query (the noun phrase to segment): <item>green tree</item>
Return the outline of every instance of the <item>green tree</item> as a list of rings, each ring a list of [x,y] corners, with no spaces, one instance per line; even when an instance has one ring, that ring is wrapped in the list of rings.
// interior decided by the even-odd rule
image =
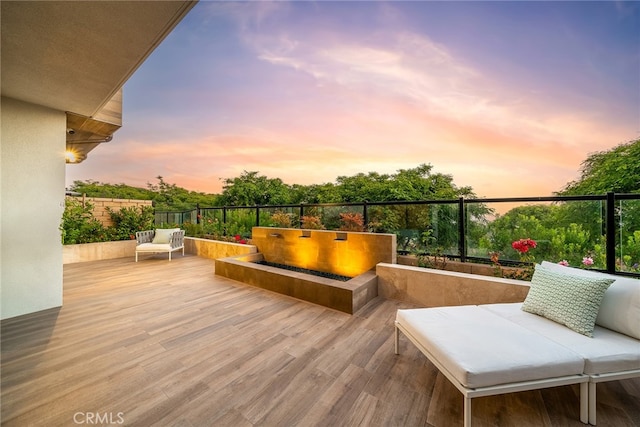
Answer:
[[[115,198],[122,199],[149,200],[153,200],[153,192],[147,189],[134,187],[123,184],[111,184],[90,180],[84,181],[75,181],[69,190],[91,197]]]
[[[608,192],[623,193],[640,193],[640,139],[616,146],[611,150],[590,154],[581,166],[581,175],[579,180],[569,182],[557,195],[581,195],[604,194]]]
[[[398,170],[396,174],[380,174],[376,172],[360,173],[353,176],[339,176],[336,181],[340,202],[361,202],[368,201],[372,202],[393,201],[407,201],[455,198],[462,196],[474,198],[475,196],[470,186],[458,188],[453,182],[453,176],[439,173],[432,173],[433,166],[429,164],[421,164],[415,168]]]
[[[260,175],[258,171],[244,171],[239,177],[233,178],[228,178],[224,180],[223,191],[219,201],[219,205],[232,206],[276,205],[288,204],[291,203],[291,188],[278,178],[270,178]]]
[[[162,176],[158,176],[156,184],[147,183],[147,189],[143,188],[134,187],[123,184],[114,184],[102,183],[90,180],[84,181],[75,181],[69,190],[91,197],[101,197],[123,199],[148,200],[152,200],[155,208],[161,211],[181,211],[194,209],[198,205],[205,207],[217,206],[218,195],[192,191],[187,190],[176,185],[165,182]]]

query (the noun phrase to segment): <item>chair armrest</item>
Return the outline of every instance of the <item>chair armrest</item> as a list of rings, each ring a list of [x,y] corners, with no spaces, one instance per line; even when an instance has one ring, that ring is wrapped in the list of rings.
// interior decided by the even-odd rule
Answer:
[[[144,231],[136,232],[136,240],[138,245],[140,244],[147,243],[151,243],[155,235],[155,230],[148,230]]]
[[[178,248],[184,246],[184,239],[185,231],[183,230],[178,230],[180,231],[173,232],[171,235],[170,244],[171,248]]]

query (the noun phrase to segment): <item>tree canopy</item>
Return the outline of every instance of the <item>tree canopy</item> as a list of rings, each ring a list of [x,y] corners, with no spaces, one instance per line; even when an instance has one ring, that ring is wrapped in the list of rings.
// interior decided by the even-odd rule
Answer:
[[[280,178],[272,178],[262,175],[257,171],[245,171],[238,177],[224,179],[222,193],[218,195],[190,191],[165,181],[162,176],[157,176],[155,184],[148,183],[146,188],[133,187],[123,184],[110,184],[93,181],[75,181],[71,190],[93,197],[107,197],[131,199],[153,200],[156,210],[175,211],[194,209],[198,204],[202,207],[272,205],[328,203],[344,203],[451,199],[460,197],[475,198],[476,196],[471,187],[457,187],[454,183],[451,175],[432,172],[433,166],[429,164],[422,164],[414,168],[398,170],[396,174],[381,174],[376,172],[360,173],[350,176],[339,176],[334,183],[305,185],[284,183]]]
[[[153,200],[156,210],[175,211],[194,209],[198,204],[202,207],[271,205],[329,203],[344,203],[453,199],[460,197],[477,198],[471,187],[456,187],[450,174],[434,173],[432,164],[421,164],[414,168],[400,169],[395,174],[383,174],[376,172],[360,173],[350,176],[340,176],[332,183],[306,185],[285,183],[279,178],[270,178],[255,171],[244,171],[239,177],[223,179],[223,191],[220,195],[190,191],[167,182],[159,175],[156,184],[147,183],[147,188],[132,187],[124,184],[109,184],[92,181],[75,181],[71,189],[89,196]],[[640,139],[617,145],[611,150],[591,154],[582,163],[579,179],[568,183],[557,195],[580,195],[603,194],[608,192],[625,193],[640,193]]]
[[[608,151],[599,152],[589,155],[586,160],[581,164],[580,179],[568,183],[558,194],[563,195],[579,195],[604,194],[608,192],[623,193],[640,193],[640,139],[621,144]]]
[[[81,181],[74,181],[71,190],[78,193],[84,194],[90,197],[97,197],[127,199],[142,200],[152,200],[155,208],[161,211],[175,211],[188,210],[192,209],[198,204],[205,206],[214,206],[219,196],[200,192],[190,191],[173,184],[166,183],[162,176],[157,176],[158,184],[147,183],[147,188],[134,187],[123,184],[115,184],[101,183],[93,180]]]

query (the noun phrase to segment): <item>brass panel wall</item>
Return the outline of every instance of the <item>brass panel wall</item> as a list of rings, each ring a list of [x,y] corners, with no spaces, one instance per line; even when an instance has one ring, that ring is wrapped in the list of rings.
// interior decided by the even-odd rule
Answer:
[[[264,256],[266,261],[318,271],[353,277],[372,269],[380,262],[391,263],[396,263],[396,235],[359,232],[347,232],[320,230],[305,230],[284,228],[262,227],[253,227],[252,232],[252,242]]]

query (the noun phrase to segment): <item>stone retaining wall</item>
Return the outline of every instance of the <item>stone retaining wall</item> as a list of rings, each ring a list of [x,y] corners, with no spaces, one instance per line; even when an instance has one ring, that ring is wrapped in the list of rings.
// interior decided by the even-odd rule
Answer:
[[[125,207],[136,207],[147,206],[151,207],[153,202],[149,200],[121,199],[108,198],[78,197],[67,196],[67,197],[76,199],[84,203],[89,201],[93,206],[93,216],[102,223],[106,227],[112,226],[113,224],[106,208],[108,208],[116,212]]]

